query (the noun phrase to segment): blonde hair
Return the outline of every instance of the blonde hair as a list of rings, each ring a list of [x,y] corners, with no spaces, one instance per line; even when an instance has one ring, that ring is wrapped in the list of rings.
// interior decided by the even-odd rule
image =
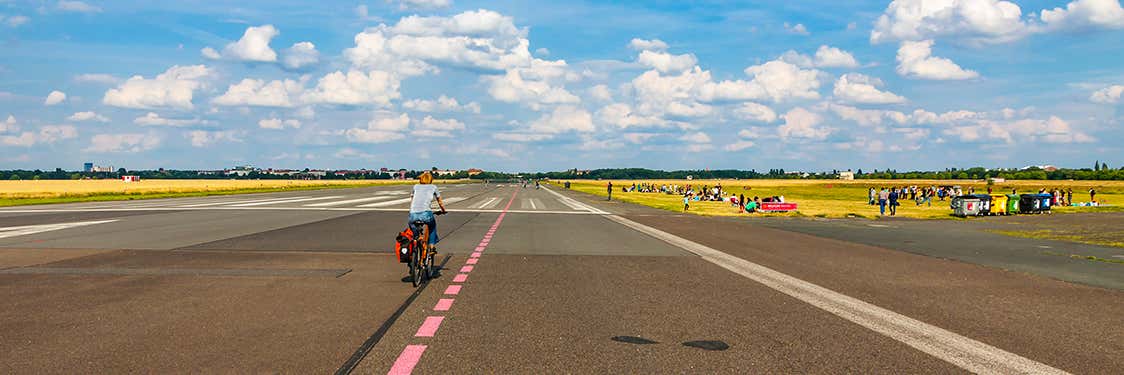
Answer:
[[[418,179],[421,184],[432,184],[433,180],[433,175],[429,172],[425,172],[418,176]]]

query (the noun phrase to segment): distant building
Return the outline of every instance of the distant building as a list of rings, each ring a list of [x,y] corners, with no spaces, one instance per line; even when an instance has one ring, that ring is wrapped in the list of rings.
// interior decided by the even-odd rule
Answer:
[[[483,170],[474,168],[471,168],[467,170],[468,175],[471,176],[477,175],[482,173],[484,172]]]
[[[842,180],[854,180],[855,176],[855,173],[851,171],[845,171],[839,173],[839,179]]]
[[[115,172],[115,170],[113,166],[104,167],[100,166],[94,166],[91,168],[91,172],[98,173],[111,173]]]
[[[1059,169],[1055,166],[1051,165],[1038,165],[1034,166],[1028,166],[1021,169],[1026,170],[1034,168],[1035,168],[1048,172],[1053,172],[1058,170]]]
[[[88,173],[93,172],[94,164],[89,162],[83,164],[83,171],[84,172]]]
[[[121,176],[121,180],[126,183],[133,182],[138,182],[140,181],[140,177],[136,175],[124,175],[126,176]]]
[[[441,176],[452,175],[456,174],[460,172],[459,170],[446,169],[444,170],[437,170],[433,171],[433,174],[437,176]]]

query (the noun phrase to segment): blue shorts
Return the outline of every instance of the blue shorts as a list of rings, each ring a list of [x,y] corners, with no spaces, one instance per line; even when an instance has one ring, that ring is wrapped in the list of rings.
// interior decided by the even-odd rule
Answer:
[[[439,240],[436,229],[437,225],[435,216],[432,211],[425,211],[421,212],[410,212],[409,214],[408,223],[415,232],[420,231],[421,227],[413,227],[413,221],[423,221],[429,230],[429,244],[432,245],[437,244]]]

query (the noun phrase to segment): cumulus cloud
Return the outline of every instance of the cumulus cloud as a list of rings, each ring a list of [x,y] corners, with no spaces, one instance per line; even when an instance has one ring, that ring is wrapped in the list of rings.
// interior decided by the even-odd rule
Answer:
[[[956,137],[965,142],[976,142],[996,140],[1008,143],[1014,143],[1018,140],[1028,139],[1033,142],[1054,143],[1086,143],[1094,141],[1092,137],[1085,133],[1076,130],[1067,122],[1055,116],[1051,116],[1047,119],[1024,119],[1012,121],[981,120],[965,125],[950,127],[943,130],[943,134]]]
[[[646,50],[640,52],[637,61],[640,64],[657,70],[662,73],[676,73],[688,70],[697,65],[697,58],[692,54],[674,55],[666,53]]]
[[[130,78],[116,88],[108,90],[103,99],[104,104],[117,107],[141,109],[170,108],[189,110],[193,109],[192,98],[195,90],[204,86],[203,80],[211,76],[213,72],[203,65],[173,66],[163,73],[151,79],[146,79],[138,75]]]
[[[269,45],[272,39],[281,33],[273,26],[267,25],[248,27],[241,38],[237,41],[229,44],[225,46],[222,52],[222,57],[238,61],[257,62],[273,62],[277,61],[277,54]]]
[[[122,134],[98,134],[91,138],[91,145],[84,150],[89,152],[106,153],[133,153],[146,151],[154,149],[160,145],[161,141],[160,137],[154,134],[128,133]]]
[[[1039,18],[1046,24],[1046,28],[1050,30],[1069,29],[1088,29],[1093,28],[1116,29],[1124,28],[1124,10],[1118,0],[1077,0],[1067,4],[1065,8],[1046,9],[1042,11]]]
[[[419,9],[441,9],[450,7],[452,4],[452,0],[398,0],[399,8],[400,10]]]
[[[66,94],[60,91],[55,90],[50,92],[44,101],[44,105],[48,106],[52,106],[61,103],[66,100],[67,96]]]
[[[711,139],[708,135],[702,132],[694,132],[692,133],[688,133],[680,137],[679,136],[679,140],[690,143],[710,143]]]
[[[185,135],[189,140],[192,146],[198,148],[205,147],[222,142],[242,142],[236,131],[213,131],[195,130],[187,133]]]
[[[629,105],[622,103],[614,103],[605,106],[597,112],[597,118],[601,123],[614,126],[621,128],[660,126],[666,125],[667,121],[659,117],[642,115],[635,113]]]
[[[9,115],[6,120],[0,123],[0,133],[16,132],[20,129],[17,120],[13,115]]]
[[[99,83],[104,84],[115,84],[120,83],[121,79],[115,76],[107,74],[81,74],[74,77],[75,82]]]
[[[408,115],[404,113],[397,115],[383,111],[379,111],[371,121],[369,121],[366,128],[353,128],[345,130],[345,135],[349,141],[361,143],[383,143],[402,139],[406,138],[404,132],[409,129],[410,119]]]
[[[284,51],[284,55],[282,65],[286,68],[292,70],[300,70],[315,65],[319,62],[320,55],[313,43],[309,42],[299,42]]]
[[[133,123],[142,126],[158,126],[179,127],[183,127],[203,124],[207,124],[210,122],[198,118],[186,119],[176,119],[164,118],[153,112],[149,112],[143,116],[135,118]]]
[[[1122,95],[1124,95],[1124,85],[1113,85],[1091,93],[1090,100],[1097,103],[1111,104],[1118,103]]]
[[[802,35],[810,35],[810,33],[804,25],[800,23],[793,25],[787,22],[786,21],[783,25],[786,31],[793,34]]]
[[[937,1],[915,0],[893,0],[876,22],[870,36],[870,42],[875,43],[902,41],[915,41],[946,37],[960,38],[976,44],[987,44],[1002,43],[1020,39],[1030,31],[1028,26],[1022,17],[1022,11],[1018,5],[1009,1],[991,0],[953,0]]]
[[[583,132],[591,132],[595,130],[591,114],[582,108],[566,105],[555,107],[552,112],[544,114],[539,118],[530,124],[529,130],[534,133],[558,134],[570,131]]]
[[[10,135],[0,136],[0,144],[11,146],[18,146],[29,147],[38,144],[52,144],[64,139],[72,139],[77,137],[77,130],[74,126],[66,125],[46,125],[39,128],[38,131],[26,131],[16,135]]]
[[[109,122],[109,119],[106,117],[91,111],[86,111],[82,112],[77,112],[67,118],[69,119],[67,120],[80,122],[83,121]]]
[[[453,136],[452,131],[465,130],[465,124],[455,119],[447,119],[443,120],[434,118],[430,116],[426,116],[419,122],[411,134],[415,136],[426,137],[442,137],[447,138]]]
[[[777,128],[778,134],[784,141],[805,139],[814,140],[824,140],[833,130],[829,128],[817,126],[824,120],[820,115],[800,107],[796,107],[783,115],[784,124]]]
[[[972,70],[964,69],[949,59],[932,56],[932,47],[934,43],[931,39],[917,42],[909,41],[902,42],[897,54],[898,65],[897,70],[898,74],[903,76],[931,80],[963,80],[976,78],[980,75]]]
[[[62,11],[84,13],[98,13],[102,11],[101,7],[94,6],[81,1],[74,1],[62,0],[57,3],[57,9]]]
[[[568,72],[565,61],[548,61],[535,59],[529,67],[523,68],[511,68],[504,75],[484,77],[483,81],[490,82],[489,93],[496,100],[512,103],[522,103],[534,109],[538,109],[543,106],[580,103],[580,98],[570,92],[563,87],[561,82],[566,80]]]
[[[601,84],[593,86],[588,89],[588,95],[593,99],[598,101],[605,102],[612,101],[613,97],[611,92],[607,85]]]
[[[850,103],[871,104],[894,104],[906,102],[905,98],[887,91],[883,91],[878,88],[884,85],[880,79],[856,73],[849,73],[841,76],[835,83],[833,94],[836,98]]]
[[[267,82],[263,80],[246,78],[236,84],[232,84],[224,94],[211,100],[213,104],[223,106],[245,106],[278,107],[288,108],[298,105],[299,97],[304,88],[302,82],[291,80],[276,80]]]
[[[293,119],[286,119],[284,120],[276,118],[270,118],[268,119],[263,119],[258,122],[259,127],[264,129],[268,129],[281,130],[287,128],[300,128],[302,124],[299,120]]]
[[[817,67],[822,68],[855,68],[861,66],[851,53],[838,48],[825,45],[821,45],[817,50],[814,56],[803,55],[793,50],[788,51],[780,57],[780,60],[805,68]]]
[[[316,87],[304,93],[301,98],[305,103],[361,106],[366,105],[385,106],[389,105],[391,100],[396,99],[400,96],[399,91],[400,82],[398,78],[389,73],[381,71],[372,71],[365,73],[355,70],[350,70],[346,74],[340,71],[327,74],[319,80]]]
[[[735,142],[727,145],[723,147],[724,150],[733,152],[745,150],[746,149],[755,146],[755,142],[747,140],[739,140]]]
[[[644,39],[634,38],[629,42],[629,48],[639,51],[650,51],[661,52],[666,50],[670,47],[665,42],[659,39],[654,39],[648,40]]]
[[[411,110],[421,112],[461,112],[480,113],[481,109],[477,102],[471,102],[461,105],[457,99],[442,95],[435,100],[414,99],[403,102],[401,107]]]
[[[553,134],[528,133],[508,132],[503,133],[496,133],[492,135],[493,139],[511,142],[537,142],[553,138]]]
[[[218,51],[213,48],[209,47],[205,47],[200,50],[201,55],[205,58],[213,60],[217,60],[222,58],[222,55]]]
[[[733,110],[733,112],[739,119],[768,123],[775,121],[777,117],[776,113],[770,108],[764,105],[752,102],[745,102]]]

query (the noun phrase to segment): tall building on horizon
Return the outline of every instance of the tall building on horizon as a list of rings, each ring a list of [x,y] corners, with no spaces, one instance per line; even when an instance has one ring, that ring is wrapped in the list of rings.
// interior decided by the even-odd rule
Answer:
[[[85,162],[83,168],[83,172],[87,172],[88,173],[93,171],[94,164],[91,162]]]

